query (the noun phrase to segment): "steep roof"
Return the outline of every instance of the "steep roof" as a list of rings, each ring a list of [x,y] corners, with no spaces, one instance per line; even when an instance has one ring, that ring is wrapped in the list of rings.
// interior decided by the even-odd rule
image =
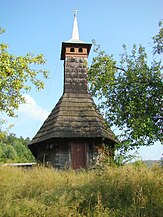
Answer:
[[[42,142],[50,139],[61,138],[104,138],[115,142],[115,137],[111,130],[106,128],[105,122],[103,118],[99,113],[96,108],[91,96],[88,94],[82,94],[64,93],[55,107],[40,129],[32,140],[29,145]]]

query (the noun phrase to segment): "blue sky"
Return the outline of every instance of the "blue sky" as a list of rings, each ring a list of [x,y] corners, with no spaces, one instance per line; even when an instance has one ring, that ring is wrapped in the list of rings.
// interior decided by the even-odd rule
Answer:
[[[80,39],[87,42],[91,42],[94,38],[108,54],[112,53],[117,61],[122,50],[122,44],[126,44],[130,48],[135,43],[144,45],[149,53],[151,48],[151,37],[155,35],[158,31],[158,22],[163,16],[163,0],[111,0],[103,0],[99,1],[91,0],[62,0],[58,1],[52,0],[30,0],[26,1],[20,0],[0,0],[1,11],[0,16],[0,26],[7,30],[0,38],[0,42],[4,42],[8,44],[10,53],[17,55],[25,55],[28,51],[36,54],[43,53],[48,63],[43,67],[49,71],[49,79],[45,81],[45,89],[38,93],[33,87],[31,91],[26,97],[27,104],[21,106],[18,112],[19,117],[15,120],[11,119],[8,121],[15,124],[11,131],[15,133],[19,136],[28,137],[33,137],[59,99],[62,94],[63,86],[63,63],[60,59],[61,43],[71,38],[72,27],[73,23],[73,17],[72,10],[79,9],[78,20]],[[149,148],[141,148],[140,153],[143,159],[160,159],[163,151],[159,143],[154,146]],[[93,56],[93,51],[90,52],[89,64]]]

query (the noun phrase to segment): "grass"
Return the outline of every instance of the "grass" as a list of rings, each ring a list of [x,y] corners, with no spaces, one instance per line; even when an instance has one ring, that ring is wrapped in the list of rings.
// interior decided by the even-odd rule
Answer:
[[[45,216],[50,217],[78,217],[78,216],[103,217],[162,217],[163,209],[163,187],[162,189],[163,172],[160,167],[156,166],[150,169],[144,166],[137,166],[129,165],[117,168],[108,167],[103,171],[97,170],[99,171],[56,171],[50,168],[38,167],[31,170],[26,170],[18,168],[6,167],[0,167],[0,216],[3,217],[41,217]]]

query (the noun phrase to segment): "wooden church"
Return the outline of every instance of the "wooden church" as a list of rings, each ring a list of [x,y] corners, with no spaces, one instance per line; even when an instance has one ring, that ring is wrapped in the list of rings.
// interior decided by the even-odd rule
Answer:
[[[44,164],[49,163],[55,167],[60,169],[67,168],[78,169],[83,168],[85,169],[90,167],[97,156],[99,151],[102,150],[104,144],[109,147],[110,155],[112,155],[115,142],[115,137],[112,131],[106,127],[105,122],[103,118],[98,111],[88,90],[87,73],[87,60],[92,44],[83,42],[79,38],[77,19],[77,14],[74,12],[74,21],[72,34],[72,38],[68,41],[62,42],[61,54],[61,58],[64,62],[64,87],[63,94],[54,108],[37,133],[31,141],[29,145],[29,148],[39,163],[40,162]]]

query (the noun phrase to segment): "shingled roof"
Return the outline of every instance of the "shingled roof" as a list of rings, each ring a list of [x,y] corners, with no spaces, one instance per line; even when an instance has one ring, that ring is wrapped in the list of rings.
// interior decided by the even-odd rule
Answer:
[[[35,136],[32,140],[30,144],[39,143],[50,139],[61,138],[104,138],[115,142],[115,137],[111,130],[106,127],[105,122],[103,118],[98,111],[94,103],[90,94],[82,94],[64,93],[54,108],[51,113]]]

